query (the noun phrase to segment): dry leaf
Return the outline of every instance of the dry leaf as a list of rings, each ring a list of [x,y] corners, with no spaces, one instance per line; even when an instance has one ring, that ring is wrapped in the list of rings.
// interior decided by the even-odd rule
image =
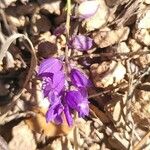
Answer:
[[[87,31],[93,31],[93,30],[101,28],[105,23],[106,25],[106,23],[108,19],[109,14],[108,7],[106,5],[104,0],[96,0],[98,1],[100,6],[99,7],[99,8],[96,13],[96,14],[89,18],[85,19],[82,23],[83,26],[85,26]]]
[[[90,109],[95,113],[98,118],[100,118],[100,120],[104,123],[110,123],[110,119],[108,118],[106,114],[99,109],[97,108],[99,107],[97,107],[92,104],[90,104]]]
[[[23,34],[16,34],[18,33],[11,35],[2,46],[0,52],[0,64],[2,64],[2,61],[6,54],[8,49],[13,42],[17,39],[20,38],[25,38],[23,39],[27,40],[27,41],[30,46],[30,50],[29,48],[32,58],[31,56],[31,61],[30,68],[28,72],[28,76],[27,74],[23,87],[24,88],[30,79],[37,64],[37,58],[35,52],[35,50],[32,43],[28,37]],[[17,97],[19,95],[16,95],[16,99]],[[21,95],[21,92],[20,93]]]
[[[102,70],[102,72],[98,71],[101,69],[97,69],[99,68],[108,68],[108,67],[107,65],[106,67],[106,63],[103,63],[96,69],[93,69],[91,65],[91,70],[93,77],[94,82],[96,87],[104,87],[104,88],[109,86],[110,85],[114,84],[112,83],[117,83],[121,81],[124,77],[126,73],[126,68],[120,63],[122,62],[119,62],[113,61],[109,64],[109,69],[107,69],[107,72],[106,69],[104,73],[103,69]]]
[[[0,136],[0,150],[9,150],[7,142],[6,142],[2,136]]]
[[[114,123],[115,127],[119,128],[117,129],[121,128],[126,125],[125,121],[125,117],[124,116],[126,115],[127,111],[127,107],[125,106],[127,97],[127,94],[121,95],[120,95],[116,93],[113,95],[112,96],[112,101],[108,103],[106,107],[105,108],[105,109],[107,112],[107,114],[109,117]]]
[[[93,35],[94,42],[98,45],[98,47],[102,48],[107,47],[120,42],[123,41],[124,41],[128,38],[129,32],[130,31],[128,27],[124,27],[120,28],[118,30],[114,30],[106,29],[106,31],[102,30],[104,31],[100,30],[99,32],[95,32]]]
[[[3,0],[1,1],[0,2],[0,10],[2,7],[2,9],[6,8],[13,3],[14,3],[18,0]]]
[[[127,150],[127,149],[129,146],[129,142],[125,137],[124,139],[122,134],[121,136],[118,132],[114,132],[111,138],[108,139],[108,140],[111,145],[113,149],[120,150]],[[115,137],[116,138],[113,137],[114,135]]]
[[[14,17],[16,16],[7,15],[7,18],[10,25],[15,27],[18,28],[26,26],[29,22],[29,21],[26,17],[22,16],[17,17],[19,16]]]
[[[112,7],[118,3],[118,0],[105,0],[107,5],[110,7]],[[121,0],[119,0],[119,1],[120,1]]]
[[[56,0],[54,1],[50,0],[46,0],[46,2],[42,4],[40,8],[42,12],[44,12],[52,14],[60,15],[60,10],[61,0]]]

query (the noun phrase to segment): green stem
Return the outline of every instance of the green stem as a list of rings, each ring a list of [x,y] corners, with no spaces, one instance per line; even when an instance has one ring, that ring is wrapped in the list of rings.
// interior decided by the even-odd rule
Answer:
[[[69,41],[70,33],[70,24],[71,10],[71,0],[67,0],[67,11],[66,26],[66,41],[68,42]],[[69,75],[69,67],[70,69],[69,64],[69,55],[68,57],[69,53],[68,55],[69,49],[67,44],[66,42],[65,55],[66,69],[66,70]],[[75,150],[78,150],[78,146],[77,137],[78,131],[77,127],[75,127],[74,132],[74,140]],[[75,117],[76,119],[78,117],[76,112]]]
[[[66,30],[67,38],[69,38],[70,27],[70,23],[71,11],[71,0],[67,0],[67,12],[66,25]]]
[[[66,25],[66,41],[69,41],[70,31],[70,24],[71,10],[71,0],[67,0],[67,12]],[[69,63],[68,55],[69,49],[67,44],[66,43],[65,53],[65,57],[66,65],[70,64]]]

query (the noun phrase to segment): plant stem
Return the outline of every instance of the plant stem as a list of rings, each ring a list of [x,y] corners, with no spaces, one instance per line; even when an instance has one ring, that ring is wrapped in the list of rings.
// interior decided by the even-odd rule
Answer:
[[[67,12],[66,25],[66,41],[68,42],[69,41],[70,31],[70,23],[71,9],[71,0],[67,0]],[[65,57],[66,65],[68,66],[69,63],[68,54],[69,49],[67,43],[66,44],[65,53]]]
[[[67,0],[67,11],[66,26],[66,41],[68,42],[69,41],[70,33],[70,23],[71,9],[71,0]],[[68,54],[69,50],[67,43],[66,42],[65,55],[66,69],[68,74],[69,72],[69,67],[70,69],[69,64],[69,60],[68,56],[69,58]],[[75,150],[78,150],[78,144],[77,139],[78,131],[77,127],[75,127],[74,132],[74,140]],[[77,112],[75,115],[75,120],[78,116],[77,115]]]

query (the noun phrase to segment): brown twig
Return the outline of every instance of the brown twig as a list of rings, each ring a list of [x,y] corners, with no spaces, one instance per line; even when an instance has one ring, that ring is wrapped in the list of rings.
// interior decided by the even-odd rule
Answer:
[[[3,125],[15,119],[17,119],[21,118],[35,115],[35,113],[31,111],[26,111],[28,112],[21,112],[23,113],[18,112],[13,114],[9,116],[7,115],[9,114],[4,114],[4,115],[0,117],[0,125]]]
[[[146,142],[147,140],[150,136],[150,130],[142,139],[138,144],[134,145],[133,150],[138,150],[142,149],[142,147]]]
[[[112,53],[106,53],[92,54],[88,54],[82,55],[72,56],[71,59],[80,58],[87,58],[92,57],[90,58],[99,57],[110,57],[108,56],[115,57],[119,57],[123,56],[132,57],[136,55],[141,55],[139,56],[143,55],[148,54],[150,53],[150,51],[137,51],[135,52],[121,53],[114,53],[116,52]]]

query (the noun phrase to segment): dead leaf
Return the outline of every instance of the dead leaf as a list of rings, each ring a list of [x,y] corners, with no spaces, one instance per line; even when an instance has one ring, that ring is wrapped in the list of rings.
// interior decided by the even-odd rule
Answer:
[[[2,136],[0,136],[0,150],[9,150],[7,142],[6,142]]]
[[[109,63],[109,67],[109,68],[107,71],[105,69],[105,73],[103,70],[102,72],[98,71],[98,68],[106,68],[108,68],[104,66],[106,66],[106,63],[103,63],[99,65],[99,66],[96,70],[94,68],[93,70],[91,65],[91,69],[92,74],[94,77],[93,79],[96,87],[104,87],[102,88],[109,87],[107,86],[114,84],[112,83],[117,83],[121,81],[124,77],[126,73],[126,68],[120,63],[122,62],[120,62],[113,61]]]
[[[61,0],[57,0],[53,1],[49,0],[45,0],[47,1],[44,3],[43,2],[40,8],[42,12],[53,14],[60,15],[60,10]]]
[[[114,44],[116,44],[120,42],[124,41],[128,38],[129,32],[130,31],[128,27],[123,27],[121,28],[117,29],[119,30],[114,30],[106,29],[106,31],[102,30],[104,31],[100,30],[99,32],[95,32],[93,35],[94,42],[96,43],[98,47],[102,48],[110,46]]]
[[[95,106],[92,104],[90,104],[90,108],[100,120],[104,123],[110,123],[110,121],[106,114],[99,109]]]
[[[6,8],[13,3],[14,3],[18,0],[8,0],[10,1],[6,0],[4,0],[0,2],[0,8],[4,8],[2,9]]]
[[[14,97],[14,99],[17,99],[18,97],[22,92],[22,90],[24,90],[23,88],[24,88],[30,79],[37,64],[37,58],[35,52],[35,50],[32,43],[28,37],[23,34],[16,34],[18,33],[14,34],[8,38],[4,44],[3,44],[1,49],[0,52],[0,64],[2,64],[2,61],[6,54],[8,49],[13,42],[18,38],[24,38],[28,42],[30,46],[29,50],[31,54],[32,58],[31,56],[31,61],[30,68],[28,72],[28,75],[27,75],[22,89],[21,90],[19,94]]]

